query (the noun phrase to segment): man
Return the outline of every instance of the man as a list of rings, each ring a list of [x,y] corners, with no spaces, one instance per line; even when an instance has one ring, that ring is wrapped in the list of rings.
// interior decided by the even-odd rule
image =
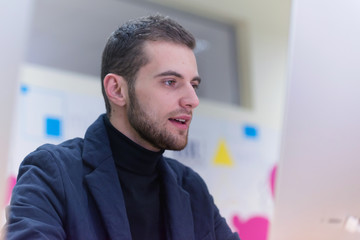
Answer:
[[[199,103],[196,90],[200,83],[194,52],[195,38],[181,26],[169,18],[158,16],[151,16],[127,22],[110,36],[103,53],[101,79],[107,114],[99,117],[88,129],[83,140],[79,138],[67,141],[59,145],[44,145],[26,157],[20,167],[17,184],[14,189],[9,211],[7,239],[150,239],[176,239],[181,240],[204,239],[239,239],[237,234],[232,232],[220,214],[202,179],[191,169],[174,160],[162,156],[165,149],[180,150],[186,146],[189,128],[193,112]]]

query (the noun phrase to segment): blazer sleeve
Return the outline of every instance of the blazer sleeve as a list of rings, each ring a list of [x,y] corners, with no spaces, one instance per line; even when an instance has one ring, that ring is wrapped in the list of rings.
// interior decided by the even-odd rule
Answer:
[[[212,196],[209,191],[205,182],[200,176],[199,174],[192,170],[193,169],[188,168],[191,173],[189,178],[193,180],[190,181],[197,184],[195,184],[197,190],[193,191],[199,193],[199,187],[201,188],[204,193],[207,197],[206,197],[209,203],[212,207],[213,215],[212,213],[214,226],[215,238],[217,240],[240,240],[238,233],[232,231],[228,224],[227,223],[225,218],[221,216],[219,210],[216,205]]]
[[[63,183],[61,173],[59,169],[58,162],[49,151],[43,150],[37,150],[26,157],[20,166],[16,185],[13,190],[12,197],[8,211],[6,227],[6,239],[65,239],[66,235],[63,226],[64,213],[63,209],[65,200]]]

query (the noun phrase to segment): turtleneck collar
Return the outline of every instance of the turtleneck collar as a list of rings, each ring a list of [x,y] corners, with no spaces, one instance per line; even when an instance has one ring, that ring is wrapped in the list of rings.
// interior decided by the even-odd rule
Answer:
[[[109,138],[110,145],[116,165],[117,167],[133,173],[137,175],[151,175],[157,172],[157,166],[159,161],[162,157],[164,151],[154,152],[146,149],[134,142],[115,128],[111,123],[108,117],[104,114],[104,121]]]

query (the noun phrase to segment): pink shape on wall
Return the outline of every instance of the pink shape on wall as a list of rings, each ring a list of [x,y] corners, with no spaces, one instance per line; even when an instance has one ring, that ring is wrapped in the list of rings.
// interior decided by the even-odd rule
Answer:
[[[270,222],[268,218],[261,216],[254,216],[246,220],[241,218],[237,215],[233,215],[232,222],[241,239],[242,240],[268,240],[268,233],[270,225]],[[269,182],[269,186],[271,190],[271,194],[274,199],[275,195],[275,190],[277,170],[277,165],[273,165],[275,166],[272,168],[268,177]]]
[[[5,206],[10,202],[10,198],[11,198],[12,191],[16,183],[16,177],[14,175],[10,175],[7,180],[6,191],[5,196],[5,200],[3,204]]]
[[[243,220],[239,217],[235,215],[232,220],[233,224],[238,232],[241,239],[244,240],[267,240],[269,224],[269,220],[267,218],[260,216],[255,216],[250,218],[246,220]]]
[[[275,190],[276,178],[277,170],[277,166],[275,165],[272,170],[270,174],[270,184],[272,196],[274,199],[275,195]]]

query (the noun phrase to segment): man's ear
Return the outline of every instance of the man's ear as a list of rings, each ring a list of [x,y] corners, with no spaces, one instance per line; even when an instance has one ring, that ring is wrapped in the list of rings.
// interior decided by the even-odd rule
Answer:
[[[125,79],[117,74],[109,73],[104,77],[103,82],[105,91],[109,101],[116,105],[121,106],[125,106],[127,102],[127,95],[128,91],[127,87],[127,83]]]

